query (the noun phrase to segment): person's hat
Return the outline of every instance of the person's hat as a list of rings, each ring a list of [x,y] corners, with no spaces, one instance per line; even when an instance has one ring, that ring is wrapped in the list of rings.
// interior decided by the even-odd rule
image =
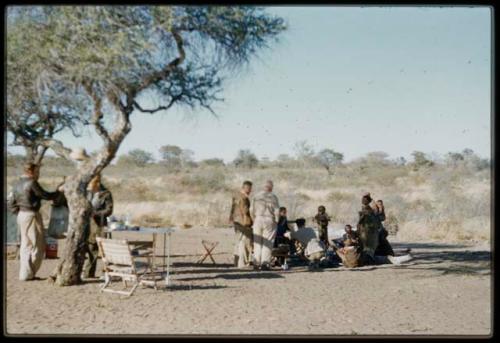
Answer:
[[[88,159],[89,157],[87,154],[85,149],[83,148],[75,148],[74,150],[73,148],[69,156],[72,159],[78,161],[82,161]]]

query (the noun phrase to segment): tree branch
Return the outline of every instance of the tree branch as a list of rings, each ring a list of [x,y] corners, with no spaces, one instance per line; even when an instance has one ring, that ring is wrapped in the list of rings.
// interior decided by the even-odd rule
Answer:
[[[41,145],[45,147],[50,148],[58,155],[68,160],[71,160],[70,156],[71,150],[63,145],[61,141],[52,138],[50,139],[43,139],[40,143]]]
[[[179,65],[185,60],[186,54],[184,48],[184,43],[182,37],[179,32],[173,30],[171,32],[175,40],[179,56],[173,60],[163,69],[159,71],[156,71],[144,78],[143,82],[141,84],[131,91],[131,99],[134,99],[137,94],[151,85],[156,83],[168,77],[169,74]]]
[[[110,139],[109,134],[105,127],[102,125],[101,121],[103,117],[102,106],[102,99],[95,93],[90,84],[86,83],[85,82],[84,87],[86,91],[92,99],[94,104],[94,110],[91,122],[95,128],[96,131],[106,144],[109,143]]]
[[[181,96],[174,96],[166,106],[159,106],[153,109],[146,109],[142,108],[138,102],[134,101],[133,103],[136,108],[140,111],[144,113],[148,113],[152,114],[158,112],[158,111],[167,110],[171,108],[175,102],[181,98]]]

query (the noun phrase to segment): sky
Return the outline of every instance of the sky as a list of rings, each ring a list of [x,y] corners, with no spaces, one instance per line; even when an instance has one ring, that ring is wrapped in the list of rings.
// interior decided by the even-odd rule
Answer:
[[[217,118],[206,111],[174,110],[153,115],[133,114],[131,131],[120,148],[119,155],[137,147],[157,154],[161,145],[172,144],[194,151],[195,160],[217,157],[230,162],[240,149],[250,149],[259,157],[276,158],[280,153],[294,155],[294,143],[305,139],[317,150],[330,148],[343,153],[347,161],[373,151],[385,151],[391,157],[403,156],[408,159],[415,150],[438,154],[470,148],[483,157],[491,157],[491,10],[487,7],[312,7],[269,7],[268,11],[284,18],[289,26],[280,41],[261,53],[238,75],[227,83],[222,95],[226,101],[214,105]],[[83,146],[90,152],[101,145],[99,138],[89,133],[77,139],[66,133],[57,137],[71,147]],[[147,99],[143,103],[144,108],[155,101]]]

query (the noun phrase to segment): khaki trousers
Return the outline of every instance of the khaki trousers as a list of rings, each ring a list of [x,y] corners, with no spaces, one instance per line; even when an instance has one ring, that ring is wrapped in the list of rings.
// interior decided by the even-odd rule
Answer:
[[[235,249],[234,254],[235,264],[238,268],[242,268],[249,265],[251,261],[252,247],[252,239],[253,241],[252,232],[252,227],[244,226],[239,223],[235,222],[234,224],[235,234]]]
[[[271,263],[272,250],[277,229],[277,225],[272,218],[266,217],[256,217],[253,227],[254,253],[255,265],[258,266]]]
[[[20,249],[20,265],[19,280],[24,281],[29,280],[34,278],[42,263],[45,253],[45,241],[42,217],[39,212],[25,211],[20,211],[17,216],[17,222],[21,238]]]

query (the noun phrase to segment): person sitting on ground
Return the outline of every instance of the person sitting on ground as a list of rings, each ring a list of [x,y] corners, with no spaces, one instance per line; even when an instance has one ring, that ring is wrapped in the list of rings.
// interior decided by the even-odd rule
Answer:
[[[315,221],[318,226],[319,232],[319,238],[325,245],[327,247],[329,246],[328,233],[328,224],[331,219],[329,215],[326,212],[326,208],[322,205],[318,207],[318,212],[314,218]]]
[[[413,258],[409,253],[401,256],[381,255],[374,254],[373,258],[366,256],[366,252],[363,250],[361,242],[357,237],[350,236],[346,234],[342,237],[346,238],[342,247],[333,246],[336,254],[341,259],[343,267],[350,268],[361,267],[361,266],[373,264],[379,265],[380,264],[396,264],[398,265],[409,261]]]
[[[322,258],[325,257],[325,247],[322,241],[319,240],[314,229],[309,227],[305,226],[306,221],[304,218],[300,218],[295,221],[296,226],[292,228],[290,232],[286,233],[290,238],[295,239],[304,247],[304,256],[308,259],[310,263],[310,267],[315,268],[319,266],[319,263]]]
[[[285,232],[290,231],[290,229],[288,226],[287,214],[287,210],[286,207],[280,207],[279,210],[279,215],[278,219],[276,235],[274,243],[274,248],[278,247],[279,244],[288,243],[287,241],[288,239],[284,236]]]
[[[280,207],[279,212],[279,217],[278,219],[276,235],[274,243],[273,250],[280,248],[284,245],[288,247],[288,252],[292,255],[295,251],[295,246],[289,238],[285,236],[285,233],[290,231],[289,225],[288,227],[289,222],[287,218],[287,211],[286,207]],[[281,266],[284,262],[284,257],[280,256],[276,260],[278,266]]]
[[[334,245],[337,247],[343,247],[344,243],[347,239],[351,239],[355,241],[359,241],[358,232],[353,230],[351,225],[350,224],[346,224],[344,228],[345,232],[342,236],[338,238],[333,240]]]

